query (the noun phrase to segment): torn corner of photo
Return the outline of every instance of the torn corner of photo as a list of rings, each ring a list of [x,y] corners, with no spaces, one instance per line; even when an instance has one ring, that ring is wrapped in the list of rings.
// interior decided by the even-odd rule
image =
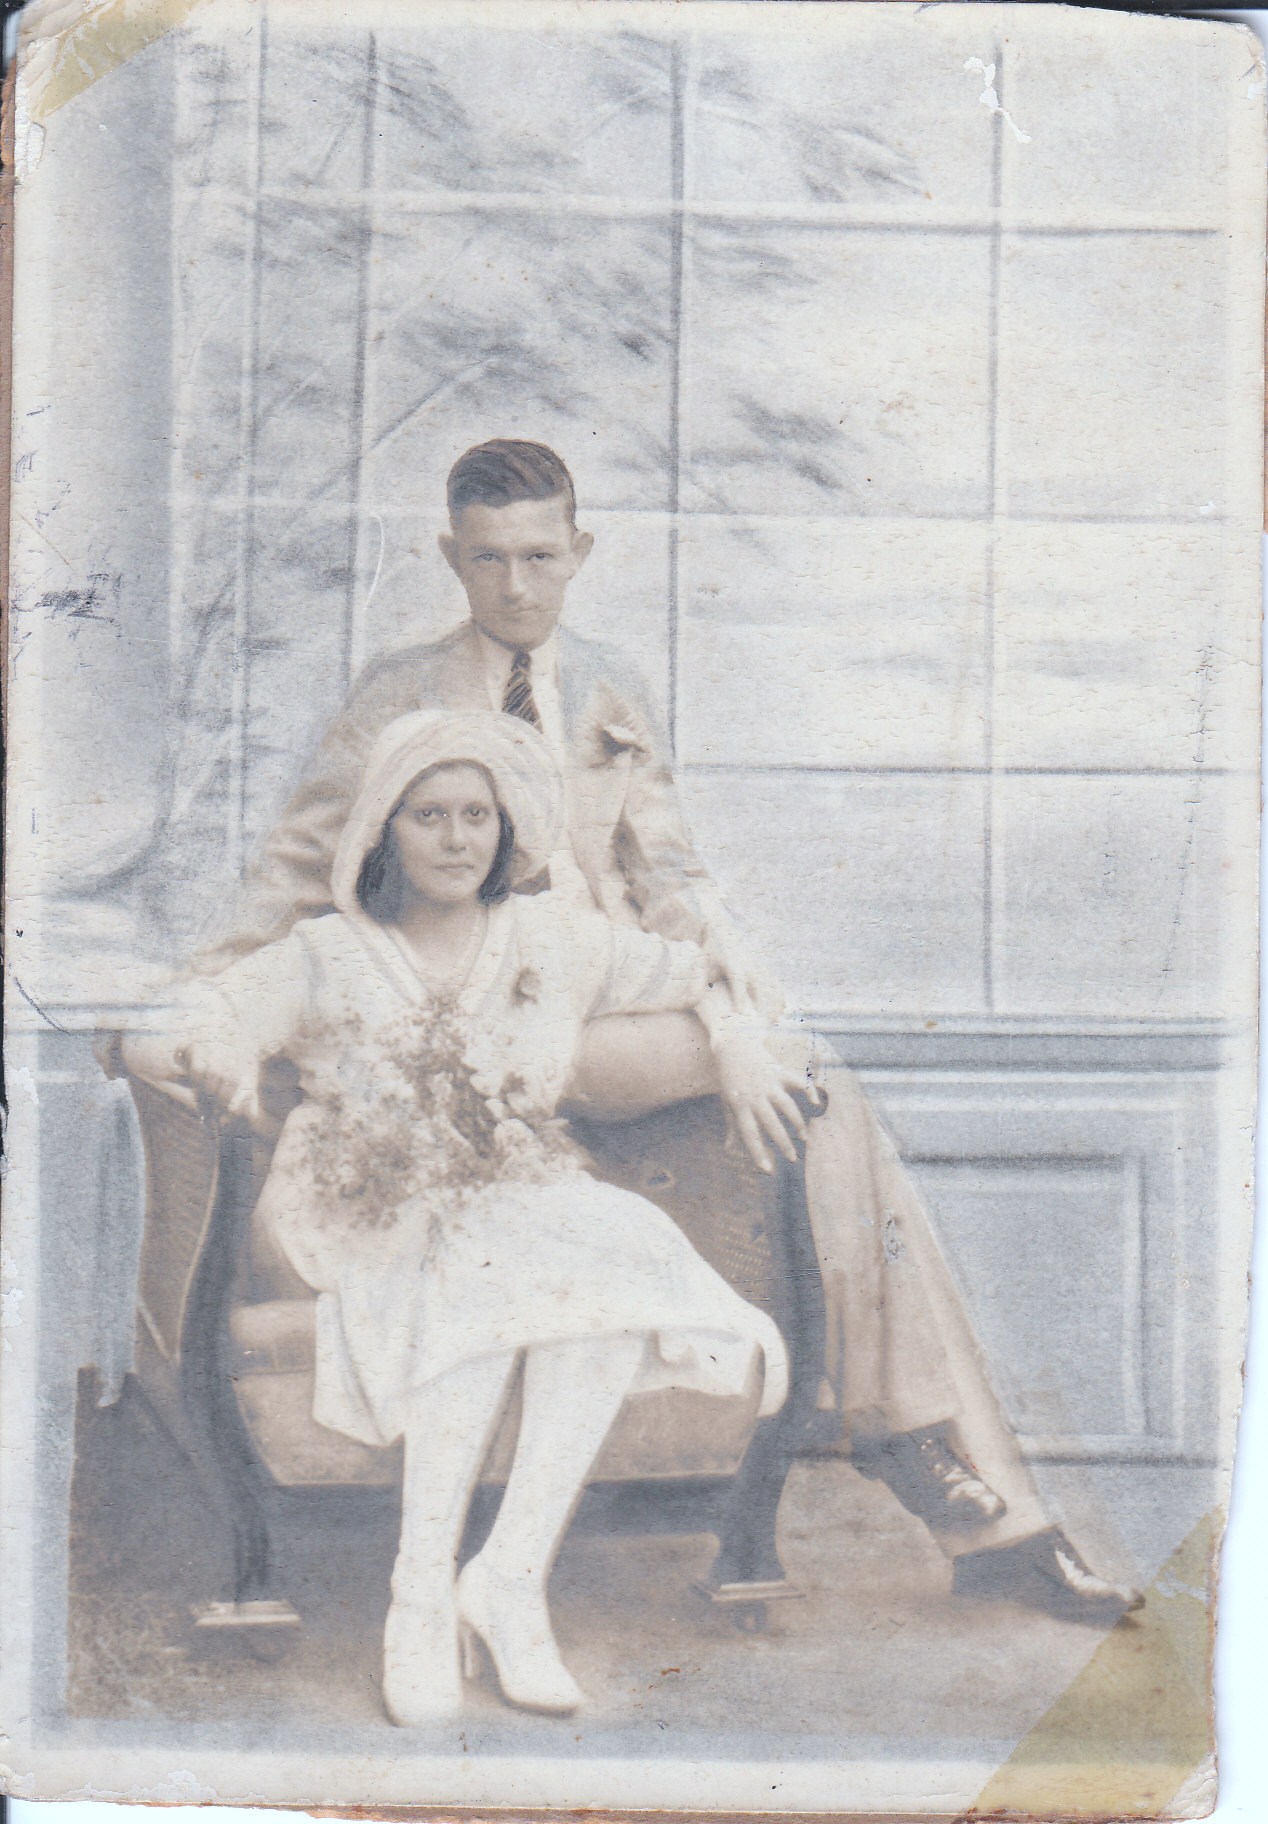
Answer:
[[[15,85],[19,119],[39,128],[71,99],[110,74],[156,40],[197,13],[207,0],[27,0],[19,18]]]

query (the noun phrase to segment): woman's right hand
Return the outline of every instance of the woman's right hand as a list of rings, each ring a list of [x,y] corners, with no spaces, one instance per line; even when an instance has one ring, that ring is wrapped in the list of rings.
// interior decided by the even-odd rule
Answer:
[[[139,1033],[128,1033],[121,1036],[119,1043],[119,1055],[130,1074],[161,1088],[183,1084],[186,1079],[183,1042],[168,1035]]]
[[[230,1116],[240,1116],[254,1125],[261,1120],[259,1093],[259,1068],[255,1060],[244,1057],[238,1047],[221,1039],[203,1038],[187,1041],[176,1054],[183,1067],[183,1075],[223,1104]]]

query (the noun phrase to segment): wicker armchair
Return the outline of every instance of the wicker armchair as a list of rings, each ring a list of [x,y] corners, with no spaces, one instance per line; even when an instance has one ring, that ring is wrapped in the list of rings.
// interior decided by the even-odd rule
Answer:
[[[232,1575],[223,1591],[198,1612],[200,1626],[243,1630],[253,1645],[281,1639],[300,1619],[275,1586],[268,1531],[271,1505],[299,1491],[326,1488],[389,1488],[399,1480],[399,1450],[371,1448],[320,1426],[312,1417],[314,1294],[295,1274],[254,1214],[274,1141],[181,1089],[128,1078],[146,1154],[146,1204],[138,1299],[137,1378],[146,1400],[192,1461],[223,1513],[232,1543]],[[722,1400],[687,1391],[661,1391],[629,1399],[597,1463],[577,1522],[630,1531],[713,1532],[721,1550],[702,1594],[727,1605],[739,1626],[761,1626],[767,1600],[792,1594],[776,1550],[776,1512],[790,1462],[812,1427],[822,1348],[822,1307],[800,1171],[785,1165],[767,1180],[725,1150],[721,1105],[709,1098],[627,1121],[573,1123],[602,1177],[652,1198],[678,1222],[699,1252],[745,1297],[770,1313],[789,1342],[793,1369],[791,1398],[779,1416],[757,1422],[758,1385],[741,1398]],[[492,1519],[512,1453],[519,1413],[513,1400],[486,1459],[466,1545],[474,1551]]]

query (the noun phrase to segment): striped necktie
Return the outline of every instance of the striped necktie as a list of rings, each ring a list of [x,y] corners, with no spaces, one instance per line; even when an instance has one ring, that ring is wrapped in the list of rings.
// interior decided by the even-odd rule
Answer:
[[[541,732],[542,727],[541,717],[533,695],[531,672],[531,653],[525,650],[515,652],[503,697],[503,712],[520,718]]]

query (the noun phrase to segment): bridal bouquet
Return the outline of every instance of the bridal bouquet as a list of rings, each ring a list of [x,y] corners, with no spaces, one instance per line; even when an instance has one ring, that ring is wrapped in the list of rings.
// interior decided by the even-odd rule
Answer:
[[[524,1119],[533,1099],[513,1072],[499,1072],[487,1045],[474,1044],[471,1028],[452,1001],[413,1010],[393,1034],[368,1033],[360,1020],[341,1021],[337,1087],[322,1095],[319,1118],[309,1124],[310,1165],[330,1207],[355,1228],[382,1228],[396,1221],[407,1206],[441,1215],[460,1207],[476,1193],[501,1182],[546,1182],[578,1167],[584,1156],[559,1121]]]

